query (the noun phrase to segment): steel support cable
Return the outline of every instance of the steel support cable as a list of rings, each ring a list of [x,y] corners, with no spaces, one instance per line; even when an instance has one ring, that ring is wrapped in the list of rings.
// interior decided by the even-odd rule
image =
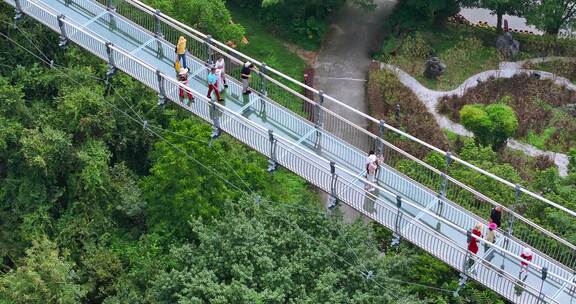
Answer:
[[[446,224],[450,224],[452,223],[448,223]],[[39,59],[41,59],[40,57]]]

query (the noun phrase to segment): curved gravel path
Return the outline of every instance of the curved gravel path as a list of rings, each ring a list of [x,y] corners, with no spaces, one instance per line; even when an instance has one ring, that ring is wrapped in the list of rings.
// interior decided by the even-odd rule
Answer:
[[[395,73],[400,81],[416,95],[434,117],[440,127],[460,135],[471,137],[473,134],[467,130],[460,124],[452,122],[449,118],[437,112],[437,104],[443,97],[456,95],[462,97],[466,91],[491,78],[510,78],[516,75],[538,73],[541,79],[552,79],[556,85],[564,86],[570,90],[576,91],[576,85],[567,79],[548,72],[526,69],[522,67],[527,63],[538,63],[557,60],[576,61],[576,58],[560,57],[547,57],[515,62],[505,62],[501,63],[498,70],[488,70],[475,75],[469,78],[456,89],[449,91],[437,91],[431,90],[425,87],[413,77],[396,66],[384,63],[380,63],[380,68],[389,70]],[[569,159],[566,154],[546,151],[543,151],[533,146],[510,139],[507,146],[512,149],[521,151],[530,156],[547,156],[553,160],[559,171],[560,176],[567,176]]]

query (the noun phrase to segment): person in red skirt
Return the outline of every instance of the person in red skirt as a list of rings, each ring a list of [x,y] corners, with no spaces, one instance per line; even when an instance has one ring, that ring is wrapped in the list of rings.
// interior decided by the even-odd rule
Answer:
[[[478,244],[478,239],[482,239],[482,230],[483,226],[482,223],[478,223],[473,227],[475,228],[471,231],[472,235],[473,235],[469,241],[468,246],[468,251],[472,252],[475,256],[477,253],[479,249]],[[468,261],[468,267],[471,267],[474,263],[474,259],[472,258],[471,257]],[[472,237],[476,235],[477,238]]]
[[[479,248],[477,243],[478,241],[479,240],[475,238],[473,236],[468,245],[468,250],[473,253],[476,254],[477,254]],[[479,238],[482,238],[482,227],[483,227],[482,223],[477,223],[471,233]]]
[[[186,89],[185,86],[188,86],[188,69],[186,68],[182,68],[178,74],[177,78],[179,82],[183,86],[179,86],[179,92],[180,102],[184,102],[185,92],[188,98],[188,102],[187,104],[189,107],[191,102],[194,102],[194,98],[191,93],[190,90]]]
[[[525,247],[522,252],[520,256],[521,258],[521,266],[519,276],[521,279],[522,274],[525,273],[523,280],[527,280],[526,279],[528,275],[528,269],[529,263],[527,262],[531,262],[533,258],[533,255],[531,249],[527,247]]]

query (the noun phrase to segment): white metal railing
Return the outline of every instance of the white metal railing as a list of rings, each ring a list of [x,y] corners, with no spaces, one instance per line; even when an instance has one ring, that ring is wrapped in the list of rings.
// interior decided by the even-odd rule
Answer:
[[[340,167],[329,167],[327,159],[317,156],[310,158],[310,151],[298,146],[295,147],[293,142],[280,136],[275,137],[279,151],[284,151],[287,156],[278,161],[281,165],[295,172],[325,191],[329,192],[335,189],[341,199],[360,212],[393,230],[397,230],[398,221],[406,223],[403,229],[396,231],[403,237],[430,252],[460,271],[467,272],[462,262],[469,258],[477,260],[477,265],[486,271],[480,275],[470,274],[477,280],[517,303],[533,303],[541,297],[548,303],[557,303],[546,295],[540,295],[537,287],[525,286],[511,275],[500,273],[503,277],[493,275],[497,270],[490,262],[476,256],[470,256],[463,244],[450,239],[407,215],[402,207],[395,209],[389,201],[400,196],[376,185],[378,191],[387,201],[364,190],[363,185],[357,185],[343,179],[335,179],[336,176],[353,176],[357,174]],[[194,91],[197,101],[189,107],[178,102],[177,90],[181,85],[167,75],[157,73],[157,69],[142,61],[120,48],[113,45],[106,45],[106,39],[82,28],[72,20],[63,19],[65,26],[74,29],[77,37],[71,39],[102,58],[107,56],[106,49],[110,49],[116,61],[124,62],[120,68],[153,89],[159,92],[158,82],[151,81],[159,75],[165,86],[167,96],[181,106],[214,124],[216,115],[221,119],[226,118],[228,123],[221,129],[270,158],[268,133],[266,129],[219,104],[210,103],[202,94]],[[50,6],[40,3],[26,1],[31,9],[24,11],[47,25],[57,18],[57,12],[50,12]],[[431,217],[437,222],[450,227],[461,235],[466,234],[466,230],[446,219],[424,208],[409,198],[402,197],[405,204],[421,213]],[[506,254],[518,264],[520,260],[516,253],[492,244],[487,245],[500,253]],[[551,271],[550,278],[562,283],[571,288],[575,284]],[[525,288],[521,296],[514,296],[510,291],[512,287]],[[364,206],[367,201],[372,204],[376,212],[368,212]],[[530,263],[531,268],[540,272],[542,268],[535,263]],[[230,85],[239,86],[234,80]],[[283,114],[291,115],[287,111]],[[491,277],[486,273],[492,273]]]

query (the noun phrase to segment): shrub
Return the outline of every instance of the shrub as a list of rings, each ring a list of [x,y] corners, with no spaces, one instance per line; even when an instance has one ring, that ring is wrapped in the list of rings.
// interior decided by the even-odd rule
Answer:
[[[512,108],[504,104],[497,103],[486,106],[478,104],[464,106],[460,112],[461,121],[465,128],[473,132],[475,136],[477,143],[484,146],[491,145],[494,151],[503,147],[506,143],[509,137],[515,134],[518,127],[518,120]]]
[[[490,143],[490,139],[492,127],[492,123],[482,105],[474,104],[476,105],[465,105],[460,112],[460,117],[462,125],[467,129],[474,133],[477,144],[484,146],[488,145]]]
[[[431,55],[432,50],[421,33],[416,31],[415,33],[407,36],[402,42],[400,46],[400,51],[402,55],[410,57],[421,58],[425,59]]]

